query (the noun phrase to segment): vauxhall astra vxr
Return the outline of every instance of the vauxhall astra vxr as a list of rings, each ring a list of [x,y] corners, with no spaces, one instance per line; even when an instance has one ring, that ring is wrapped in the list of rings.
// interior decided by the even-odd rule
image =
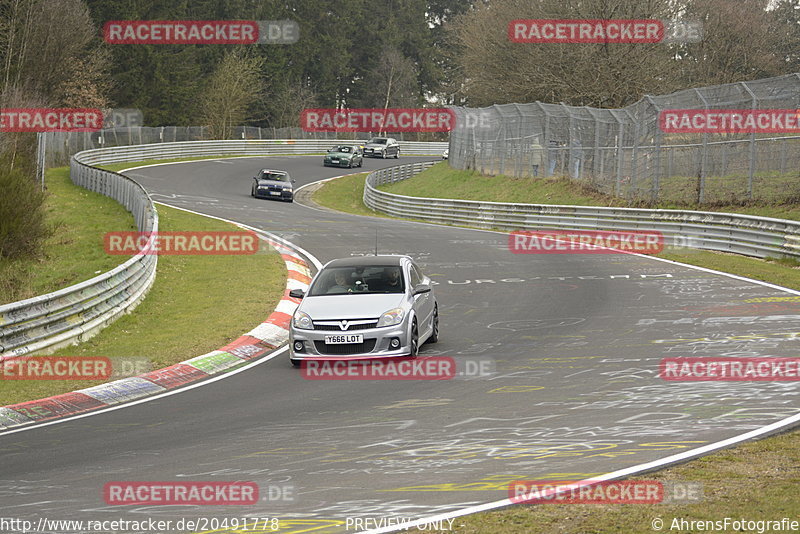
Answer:
[[[301,290],[293,290],[289,295],[302,299],[292,318],[290,329],[290,360],[297,367],[301,361],[320,357],[350,359],[394,358],[401,356],[416,357],[422,342],[437,342],[439,335],[438,306],[430,280],[409,256],[383,255],[339,259],[329,262],[315,275],[306,294]]]

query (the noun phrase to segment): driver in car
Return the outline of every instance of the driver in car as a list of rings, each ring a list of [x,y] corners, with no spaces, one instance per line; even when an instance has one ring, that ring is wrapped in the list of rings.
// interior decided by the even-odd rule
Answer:
[[[401,281],[400,270],[396,268],[388,269],[387,275],[386,288],[388,290],[399,290],[402,285]]]
[[[327,291],[328,294],[335,294],[352,292],[353,288],[348,282],[347,278],[348,278],[344,271],[340,270],[336,270],[334,273],[335,285],[331,286]]]

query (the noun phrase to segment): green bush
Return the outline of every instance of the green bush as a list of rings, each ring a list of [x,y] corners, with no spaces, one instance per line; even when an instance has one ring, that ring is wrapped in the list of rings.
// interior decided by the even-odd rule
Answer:
[[[17,165],[12,165],[10,157],[0,158],[0,257],[11,260],[28,257],[34,257],[40,253],[42,242],[50,235],[50,230],[46,223],[44,206],[45,196],[31,174],[24,171]]]

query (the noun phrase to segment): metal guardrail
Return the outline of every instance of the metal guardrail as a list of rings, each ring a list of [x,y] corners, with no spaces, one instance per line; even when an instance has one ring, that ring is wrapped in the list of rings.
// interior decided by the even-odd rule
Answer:
[[[738,214],[681,210],[672,210],[503,203],[403,196],[376,189],[381,185],[407,179],[434,164],[427,162],[377,170],[367,176],[363,199],[365,204],[372,209],[395,216],[451,225],[467,225],[487,229],[512,230],[538,230],[546,228],[585,230],[648,230],[662,232],[665,245],[669,245],[736,253],[756,257],[789,257],[800,258],[800,222]]]
[[[124,146],[109,148],[88,150],[80,153],[85,163],[93,165],[101,165],[117,162],[209,156],[242,155],[264,156],[280,154],[324,154],[328,149],[337,144],[354,144],[358,141],[348,140],[340,140],[298,139],[294,140],[228,140],[194,141]],[[432,155],[439,156],[449,145],[445,142],[423,142],[399,141],[401,155]]]
[[[155,280],[157,255],[140,253],[110,271],[80,283],[55,292],[0,306],[0,361],[36,352],[51,351],[63,346],[85,340],[137,305]],[[156,232],[158,228],[158,217],[150,197],[138,183],[124,176],[87,165],[83,153],[78,153],[71,159],[70,176],[75,184],[115,199],[133,214],[137,228],[142,232]]]

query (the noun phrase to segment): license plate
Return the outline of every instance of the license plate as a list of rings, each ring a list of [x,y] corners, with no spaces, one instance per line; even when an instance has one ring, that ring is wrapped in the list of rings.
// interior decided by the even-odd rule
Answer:
[[[339,163],[339,160],[337,159],[331,159],[331,162],[334,163]]]
[[[271,190],[270,195],[279,196],[281,193],[277,191],[272,191]]]
[[[325,344],[350,344],[363,343],[363,334],[353,335],[355,334],[349,334],[345,335],[325,335]]]

